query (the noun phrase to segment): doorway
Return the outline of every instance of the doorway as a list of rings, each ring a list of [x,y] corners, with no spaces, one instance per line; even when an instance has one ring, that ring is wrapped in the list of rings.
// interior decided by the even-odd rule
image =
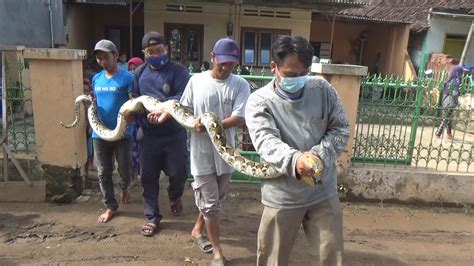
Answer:
[[[463,35],[447,35],[445,39],[444,47],[443,49],[443,53],[448,54],[452,56],[458,61],[461,57],[464,46],[466,42],[467,36]]]
[[[200,24],[177,24],[165,23],[165,34],[167,40],[169,40],[169,55],[171,60],[182,64],[188,68],[191,64],[195,72],[199,71],[203,62],[203,30],[204,26]]]

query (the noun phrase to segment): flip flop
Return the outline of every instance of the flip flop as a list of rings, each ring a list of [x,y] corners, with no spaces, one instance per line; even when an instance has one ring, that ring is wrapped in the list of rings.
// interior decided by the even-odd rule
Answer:
[[[213,250],[212,244],[206,236],[194,237],[193,235],[192,239],[195,244],[200,248],[202,252],[207,253],[211,253]]]
[[[226,260],[224,257],[220,257],[222,258],[212,259],[211,264],[211,266],[225,266],[227,261]]]
[[[150,237],[157,233],[157,225],[156,225],[152,223],[147,223],[142,227],[141,232],[141,233],[143,236]]]

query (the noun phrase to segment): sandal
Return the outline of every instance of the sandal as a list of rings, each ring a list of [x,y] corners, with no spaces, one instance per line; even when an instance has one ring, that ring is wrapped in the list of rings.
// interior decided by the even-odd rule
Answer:
[[[207,253],[211,253],[213,250],[212,244],[211,243],[207,237],[205,236],[196,237],[192,236],[192,239],[195,244],[200,248],[202,252]]]
[[[225,258],[224,257],[220,257],[222,258],[212,259],[211,264],[211,266],[223,266],[227,265],[227,262]]]
[[[170,208],[173,215],[174,216],[180,216],[182,213],[183,209],[183,205],[180,197],[179,199],[173,202],[174,201],[170,201]]]
[[[141,233],[143,236],[150,237],[157,233],[157,225],[156,225],[152,223],[147,223],[142,227],[141,232]]]

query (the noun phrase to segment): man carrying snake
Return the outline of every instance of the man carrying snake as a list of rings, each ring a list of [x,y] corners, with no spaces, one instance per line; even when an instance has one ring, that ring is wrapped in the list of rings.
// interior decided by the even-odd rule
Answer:
[[[151,236],[157,233],[158,226],[162,218],[158,204],[160,175],[162,170],[169,178],[168,194],[172,215],[180,216],[183,208],[181,200],[187,176],[187,131],[167,113],[158,110],[139,117],[139,129],[137,133],[137,139],[139,143],[139,153],[141,180],[143,191],[144,213],[146,221],[140,232],[145,236]],[[186,68],[180,64],[170,61],[168,57],[168,48],[165,38],[157,32],[149,32],[142,38],[142,46],[145,57],[145,63],[135,70],[135,84],[133,92],[134,97],[145,95],[151,96],[163,102],[169,100],[180,100],[190,76]]]
[[[129,100],[133,86],[133,75],[119,67],[117,63],[118,55],[117,49],[113,42],[104,39],[98,42],[95,46],[94,51],[98,64],[103,70],[95,75],[92,80],[92,87],[97,107],[97,114],[100,120],[109,128],[115,128],[117,124],[117,115],[122,104]],[[114,154],[117,161],[120,178],[120,190],[119,194],[122,203],[128,203],[129,199],[128,187],[130,183],[131,175],[131,149],[132,145],[131,134],[131,129],[129,127],[121,139],[114,141],[108,141],[101,139],[98,133],[94,131],[92,135],[93,143],[94,157],[98,172],[99,184],[103,197],[103,201],[107,209],[97,220],[101,223],[107,223],[113,216],[119,207],[115,196],[112,178],[114,166]]]
[[[181,99],[182,105],[191,109],[196,117],[208,112],[215,113],[224,130],[226,139],[231,146],[235,146],[235,127],[244,124],[244,114],[245,104],[250,93],[249,83],[242,78],[231,73],[239,62],[239,48],[236,42],[229,38],[224,38],[217,41],[211,53],[212,70],[194,75],[190,80]],[[219,213],[221,206],[221,201],[226,194],[233,169],[221,157],[213,146],[204,126],[199,117],[195,122],[194,130],[191,134],[190,144],[191,160],[191,172],[195,179],[192,185],[194,191],[196,204],[199,210],[198,216],[191,234],[194,241],[203,252],[213,252],[213,259],[210,265],[224,265],[225,261],[219,240],[220,235],[219,224]],[[208,237],[203,234],[205,226]]]
[[[274,179],[262,179],[261,184],[262,201],[264,208],[258,232],[257,249],[257,265],[288,265],[289,256],[299,230],[302,224],[307,239],[309,252],[319,259],[320,265],[342,265],[343,237],[342,213],[336,188],[336,160],[346,146],[350,132],[348,119],[335,90],[329,83],[322,79],[307,76],[312,61],[313,49],[306,39],[300,37],[280,36],[272,46],[271,72],[275,74],[273,81],[250,95],[246,106],[245,117],[250,136],[257,152],[262,160],[273,165],[283,175]],[[321,184],[315,186],[304,177],[315,175],[321,173]],[[314,258],[311,263],[317,264],[318,259]]]

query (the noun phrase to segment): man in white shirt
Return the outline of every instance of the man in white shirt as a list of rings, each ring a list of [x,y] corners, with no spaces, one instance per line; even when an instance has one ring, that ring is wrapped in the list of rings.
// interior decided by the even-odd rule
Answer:
[[[235,128],[244,124],[244,116],[245,104],[250,93],[248,82],[242,78],[232,74],[239,61],[239,48],[236,42],[229,38],[224,38],[217,41],[211,54],[212,70],[194,75],[189,81],[181,99],[181,103],[193,110],[195,117],[208,112],[212,112],[216,114],[225,130],[226,139],[230,145],[235,146],[234,140]],[[220,203],[227,191],[233,169],[223,160],[214,148],[203,124],[197,119],[195,123],[195,129],[192,133],[190,143],[191,151],[191,172],[195,180],[192,184],[195,194],[196,204],[200,212],[197,218],[192,234],[193,239],[203,252],[209,252],[213,251],[214,255],[211,265],[225,265],[225,261],[219,241],[219,219]],[[209,240],[202,233],[205,224]]]

